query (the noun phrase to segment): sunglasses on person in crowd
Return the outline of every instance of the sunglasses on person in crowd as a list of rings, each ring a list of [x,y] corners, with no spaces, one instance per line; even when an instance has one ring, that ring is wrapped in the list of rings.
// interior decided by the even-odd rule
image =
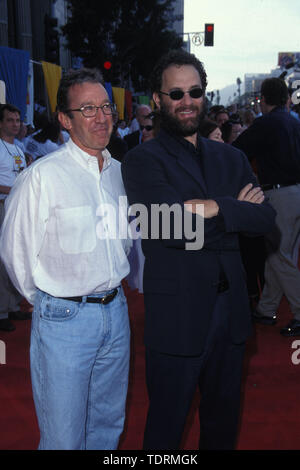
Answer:
[[[160,91],[161,94],[167,95],[173,100],[177,101],[182,99],[187,92],[190,96],[192,98],[196,99],[201,97],[202,95],[203,97],[203,89],[200,87],[195,87],[188,91],[184,92],[183,90],[179,89],[173,90],[168,93],[166,92]]]
[[[148,131],[151,131],[152,130],[154,126],[150,125],[146,125],[146,126],[141,125],[140,128],[142,132],[144,129]]]

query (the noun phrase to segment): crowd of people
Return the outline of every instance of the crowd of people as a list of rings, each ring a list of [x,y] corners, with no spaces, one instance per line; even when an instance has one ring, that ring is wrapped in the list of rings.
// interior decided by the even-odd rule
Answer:
[[[265,324],[277,324],[276,313],[283,293],[291,292],[288,296],[293,314],[293,320],[280,332],[284,335],[300,334],[300,306],[296,292],[299,285],[298,280],[284,289],[278,286],[273,274],[271,284],[268,278],[269,269],[270,256],[270,249],[268,239],[262,236],[250,237],[240,234],[239,237],[241,254],[247,278],[247,285],[250,305],[255,321]],[[248,134],[246,131],[246,145],[244,137],[238,138],[256,122],[257,126],[251,127],[252,146],[260,131],[257,119],[268,113],[264,110],[264,114],[259,103],[238,108],[237,104],[226,107],[221,105],[209,106],[199,124],[199,131],[202,136],[211,140],[239,147],[244,151],[249,158],[253,172],[261,183],[266,182],[266,176],[259,178],[257,163],[257,157],[261,154],[261,150],[256,149],[249,155],[250,144]],[[281,148],[277,163],[278,167],[276,181],[300,181],[297,175],[298,168],[296,163],[293,173],[291,163],[283,158],[284,153],[283,146],[297,145],[290,142],[291,136],[283,136],[281,143],[279,135],[274,141],[274,133],[275,125],[271,125],[272,135],[264,135],[266,147],[273,149],[273,156],[268,158],[275,160],[276,144]],[[272,91],[270,99],[272,103],[270,111],[281,106],[284,110],[283,119],[289,116],[289,120],[297,129],[300,122],[300,108],[298,104],[293,104],[291,100],[291,91],[285,85],[282,90],[278,89],[272,90],[272,86],[285,82],[278,79],[272,79],[268,82]],[[145,114],[138,114],[139,130],[135,130],[135,139],[130,139],[130,127],[126,138],[130,141],[129,149],[158,135],[159,129],[159,114],[148,106],[142,105]],[[130,286],[138,288],[139,292],[143,292],[142,277],[145,259],[141,247],[140,238],[134,242],[131,254],[131,271],[128,278]],[[294,233],[291,240],[286,242],[288,246],[288,252],[284,254],[287,267],[292,259],[292,273],[286,273],[282,276],[286,279],[292,279],[299,276],[297,266],[298,261],[299,233],[299,228],[295,222],[298,215],[298,209],[296,209],[295,220],[292,221]],[[260,300],[262,292],[273,290],[277,291],[271,295],[278,299],[269,305],[270,300]],[[282,262],[276,268],[276,278],[281,276]],[[266,151],[260,160],[267,160]],[[267,272],[267,285],[265,285],[265,268]],[[288,167],[289,177],[283,176],[286,172]],[[258,314],[259,309],[264,310],[264,314]],[[145,135],[145,125],[148,125],[148,130]],[[298,159],[291,154],[290,159]],[[294,203],[298,205],[297,195]],[[283,183],[277,183],[281,188]],[[283,278],[282,283],[288,283]],[[287,238],[292,236],[286,233]],[[259,162],[259,167],[263,164]],[[284,256],[281,252],[279,256]],[[269,175],[267,181],[270,181]]]
[[[132,242],[129,229],[126,236],[116,236],[122,224],[128,227],[128,205],[145,208],[147,217],[140,226],[145,323],[146,378],[149,403],[143,446],[144,450],[178,450],[196,388],[201,389],[199,449],[235,449],[240,413],[240,389],[246,343],[254,321],[271,326],[278,320],[276,314],[282,295],[287,297],[294,319],[280,331],[285,336],[300,336],[300,273],[298,267],[300,236],[300,123],[290,110],[290,96],[285,82],[278,78],[265,79],[261,91],[261,113],[255,115],[252,109],[238,110],[221,106],[206,108],[205,96],[207,76],[203,65],[194,55],[177,49],[162,57],[153,70],[151,88],[155,110],[147,105],[139,105],[132,123],[119,122],[114,105],[110,102],[101,76],[97,71],[84,68],[64,75],[58,89],[56,119],[50,123],[43,121],[25,138],[18,109],[8,104],[0,108],[0,207],[1,211],[0,330],[13,331],[12,319],[26,320],[30,314],[22,314],[19,307],[22,297],[33,306],[30,353],[33,394],[40,432],[39,449],[117,449],[125,418],[130,350],[130,327],[122,280],[129,276]],[[163,217],[154,218],[156,206],[177,210],[170,218],[167,235],[162,226]],[[185,221],[190,220],[195,231],[186,232]],[[203,234],[201,247],[197,244],[199,232]],[[150,231],[156,223],[155,237]]]
[[[24,124],[21,120],[20,109],[8,103],[0,106],[0,138],[1,142],[0,155],[1,164],[0,167],[0,208],[1,212],[0,221],[0,228],[2,224],[4,216],[4,206],[5,200],[10,191],[18,174],[36,160],[56,150],[69,139],[69,134],[61,128],[56,115],[49,119],[45,113],[36,113],[34,121],[34,127]],[[13,321],[31,319],[31,315],[32,307],[26,305],[26,311],[22,311],[20,305],[22,298],[11,283],[2,262],[0,260],[0,288],[1,292],[0,297],[0,330],[5,331],[14,331],[16,327]]]

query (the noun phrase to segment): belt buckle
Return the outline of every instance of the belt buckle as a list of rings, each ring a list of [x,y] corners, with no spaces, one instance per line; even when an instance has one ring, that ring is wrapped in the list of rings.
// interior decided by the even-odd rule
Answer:
[[[112,293],[110,294],[109,294],[105,296],[100,299],[100,303],[105,305],[110,302],[110,298],[112,297]]]

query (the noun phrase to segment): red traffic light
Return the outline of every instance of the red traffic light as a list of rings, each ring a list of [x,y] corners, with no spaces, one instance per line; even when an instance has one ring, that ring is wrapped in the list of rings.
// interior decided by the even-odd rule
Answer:
[[[214,24],[205,24],[204,41],[204,46],[213,46],[214,44]]]
[[[112,67],[112,63],[109,61],[105,61],[103,65],[106,70],[108,70]]]

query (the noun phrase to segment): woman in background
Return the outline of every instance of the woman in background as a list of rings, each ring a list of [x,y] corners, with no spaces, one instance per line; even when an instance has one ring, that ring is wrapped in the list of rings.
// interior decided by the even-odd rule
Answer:
[[[202,136],[211,140],[217,141],[220,142],[224,142],[221,131],[217,123],[209,119],[206,119],[202,120],[199,126],[199,131]]]

